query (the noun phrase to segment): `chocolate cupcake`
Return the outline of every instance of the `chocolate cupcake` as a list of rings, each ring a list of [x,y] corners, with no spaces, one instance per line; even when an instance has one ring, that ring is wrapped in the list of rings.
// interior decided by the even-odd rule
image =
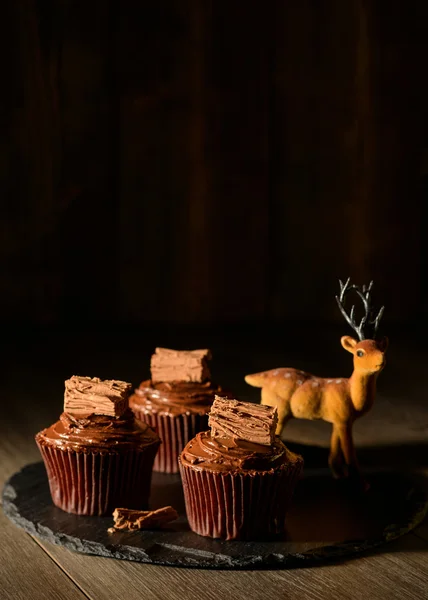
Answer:
[[[228,540],[249,540],[282,535],[285,531],[285,519],[295,486],[303,466],[303,458],[289,451],[275,433],[278,409],[234,400],[216,397],[210,416],[211,430],[200,433],[186,445],[179,459],[188,521],[191,529],[199,535]]]
[[[138,420],[148,423],[160,436],[162,443],[155,459],[154,470],[165,473],[178,473],[178,456],[188,442],[199,432],[208,429],[208,416],[215,394],[225,394],[221,388],[210,381],[210,373],[207,362],[211,357],[209,350],[180,351],[157,348],[151,360],[151,380],[143,381],[130,398],[130,406]]]
[[[132,412],[128,407],[128,396],[132,385],[120,381],[74,376],[65,382],[64,411],[56,423],[36,434],[35,438],[46,467],[52,499],[55,505],[67,512],[83,515],[98,515],[111,514],[117,506],[139,509],[147,508],[154,458],[160,444],[159,436],[145,423],[137,423]]]

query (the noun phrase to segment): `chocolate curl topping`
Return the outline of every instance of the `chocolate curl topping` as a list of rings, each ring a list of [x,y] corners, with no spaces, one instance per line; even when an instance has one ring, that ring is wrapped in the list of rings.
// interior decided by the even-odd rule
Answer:
[[[209,415],[209,423],[212,437],[226,437],[258,444],[269,446],[273,443],[275,436],[275,432],[278,420],[277,408],[258,404],[249,403],[231,399],[216,396]]]
[[[156,348],[155,352],[152,356],[151,361],[151,378],[153,383],[168,382],[194,382],[201,383],[210,379],[210,373],[207,362],[212,357],[209,349],[186,351],[180,351],[161,348]]]
[[[170,506],[168,506],[152,511],[133,510],[124,508],[116,508],[113,513],[114,524],[114,528],[118,530],[132,530],[153,529],[158,528],[165,524],[175,520],[178,518],[178,514],[176,510]]]
[[[128,409],[128,397],[132,387],[129,383],[117,380],[102,380],[96,377],[92,378],[79,376],[73,376],[65,381],[64,412],[79,417],[87,416],[92,414],[109,416],[114,417],[119,417]]]

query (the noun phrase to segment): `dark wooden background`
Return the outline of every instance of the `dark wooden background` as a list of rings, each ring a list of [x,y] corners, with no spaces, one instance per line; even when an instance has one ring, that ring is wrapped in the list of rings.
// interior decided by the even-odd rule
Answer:
[[[359,283],[375,278],[378,300],[387,303],[389,319],[400,322],[427,316],[428,137],[427,114],[428,4],[414,1],[314,0],[148,0],[17,0],[3,3],[0,33],[3,90],[0,101],[1,293],[1,320],[16,323],[51,324],[76,321],[206,323],[254,320],[341,320],[333,299],[339,277],[351,276]]]

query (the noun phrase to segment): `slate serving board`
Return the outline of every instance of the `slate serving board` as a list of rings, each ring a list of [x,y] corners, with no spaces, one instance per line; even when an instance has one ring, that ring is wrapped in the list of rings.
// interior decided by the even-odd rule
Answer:
[[[43,462],[27,466],[10,478],[3,489],[3,511],[14,523],[32,535],[78,552],[154,564],[174,566],[229,569],[286,568],[312,565],[323,561],[345,557],[374,547],[403,535],[419,524],[427,513],[428,501],[426,480],[416,474],[402,473],[391,471],[373,471],[367,475],[372,489],[366,494],[357,494],[346,484],[332,480],[328,469],[307,470],[296,491],[293,504],[287,519],[287,534],[283,539],[248,542],[228,542],[200,537],[190,531],[186,520],[181,485],[179,476],[153,473],[151,508],[172,504],[178,511],[181,517],[167,529],[155,531],[107,533],[113,523],[111,517],[83,517],[65,513],[52,504]]]

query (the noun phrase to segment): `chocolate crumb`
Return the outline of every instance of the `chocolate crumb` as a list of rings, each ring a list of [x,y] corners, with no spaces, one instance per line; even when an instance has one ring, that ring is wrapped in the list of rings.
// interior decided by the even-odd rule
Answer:
[[[170,506],[169,506],[151,511],[145,511],[122,508],[116,508],[113,513],[114,523],[114,530],[128,530],[133,531],[145,529],[156,529],[161,527],[165,524],[175,520],[178,518],[178,514],[176,510]]]

